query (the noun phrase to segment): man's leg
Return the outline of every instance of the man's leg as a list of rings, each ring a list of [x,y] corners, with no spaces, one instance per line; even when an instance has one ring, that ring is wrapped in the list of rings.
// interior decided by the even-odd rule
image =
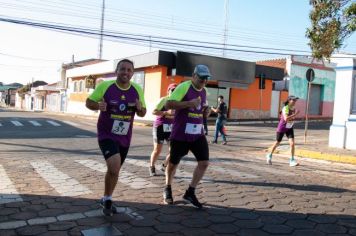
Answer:
[[[119,173],[119,172],[121,168],[121,158],[120,154],[115,154],[106,160],[107,166],[107,171],[105,177],[105,185],[104,196],[112,196],[114,190],[118,181]]]
[[[223,121],[219,122],[221,123],[219,131],[221,134],[221,136],[223,140],[223,144],[226,144],[226,138],[224,130],[224,125]]]
[[[219,132],[220,128],[220,124],[218,119],[217,118],[215,128],[215,132],[214,136],[213,143],[217,143]]]
[[[196,187],[203,177],[209,165],[209,161],[198,161],[198,163],[193,173],[193,175],[192,180],[190,184],[191,187],[196,188]]]
[[[155,176],[156,174],[155,168],[155,164],[161,152],[163,144],[157,143],[159,142],[157,139],[157,142],[154,142],[154,148],[151,154],[150,161],[150,176]]]
[[[167,168],[166,169],[166,184],[163,195],[165,204],[173,204],[172,187],[171,188],[173,178],[175,174],[176,170],[181,158],[187,154],[189,150],[187,143],[179,141],[171,140],[170,143],[170,157]]]
[[[204,207],[202,205],[197,198],[195,194],[195,189],[203,177],[209,165],[209,147],[205,136],[204,136],[192,143],[190,143],[190,149],[196,158],[197,160],[197,165],[194,171],[191,183],[190,184],[183,197],[184,200],[188,201],[194,206],[200,209],[200,208]]]

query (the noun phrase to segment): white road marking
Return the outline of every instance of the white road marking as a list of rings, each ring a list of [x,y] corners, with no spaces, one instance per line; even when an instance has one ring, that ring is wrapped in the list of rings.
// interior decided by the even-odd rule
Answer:
[[[235,177],[243,179],[260,178],[260,176],[243,172],[238,170],[226,168],[224,167],[218,166],[212,162],[207,171],[213,171],[225,174],[228,174]],[[189,161],[183,161],[183,163],[187,165],[194,166],[197,164]]]
[[[181,178],[187,181],[189,181],[192,179],[193,173],[192,173],[179,169],[179,166],[176,171],[175,179],[176,178]],[[132,159],[127,159],[124,161],[130,164],[146,168],[150,167],[149,166],[149,161],[138,160]],[[213,179],[205,177],[204,177],[202,181],[201,181],[202,183],[211,182],[213,181]]]
[[[21,197],[18,193],[15,187],[12,183],[10,179],[6,173],[5,170],[1,164],[0,167],[0,204],[3,204],[13,202],[19,202],[24,200]]]
[[[32,125],[37,126],[42,126],[39,122],[35,121],[29,121]]]
[[[61,121],[71,126],[79,126],[79,124],[69,121]]]
[[[78,196],[88,194],[92,192],[86,187],[80,184],[77,180],[60,171],[47,161],[39,161],[37,162],[31,162],[31,164],[38,174],[44,179],[62,196]]]
[[[54,121],[48,120],[47,121],[48,123],[54,126],[60,126],[62,125]]]
[[[142,178],[138,177],[134,174],[121,169],[120,172],[119,178],[119,182],[120,182],[134,189],[139,189],[153,187],[158,187],[158,185],[154,184],[153,183]],[[76,162],[81,164],[87,167],[100,172],[102,173],[106,173],[107,169],[106,165],[102,163],[96,161],[90,160],[76,160]]]
[[[11,121],[11,123],[12,123],[16,126],[23,126],[23,124],[21,122],[17,121]]]

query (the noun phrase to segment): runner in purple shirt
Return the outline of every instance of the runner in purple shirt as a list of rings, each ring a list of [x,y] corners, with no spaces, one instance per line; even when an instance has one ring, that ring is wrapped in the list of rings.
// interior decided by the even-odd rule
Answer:
[[[97,125],[99,146],[106,161],[107,165],[107,171],[105,177],[105,186],[104,195],[100,202],[103,208],[104,215],[111,215],[117,212],[112,203],[112,195],[117,183],[120,169],[127,155],[131,141],[133,121],[135,114],[142,117],[146,114],[146,107],[142,88],[138,85],[130,81],[134,72],[134,66],[132,61],[123,58],[117,65],[116,71],[117,79],[112,81],[103,81],[96,87],[94,92],[90,95],[86,101],[86,107],[91,110],[100,110],[100,113]]]
[[[209,164],[209,149],[203,127],[203,112],[206,111],[207,101],[206,97],[207,93],[205,87],[211,76],[208,67],[204,65],[197,65],[194,70],[191,80],[181,83],[170,96],[166,104],[166,109],[175,109],[175,115],[172,128],[170,149],[170,160],[166,169],[166,186],[164,190],[164,203],[169,204],[173,204],[173,200],[171,184],[176,170],[181,158],[188,154],[189,150],[193,153],[198,163],[194,171],[191,183],[185,193],[183,199],[189,202],[194,206],[198,208],[202,208],[202,204],[198,200],[195,194],[195,188],[202,178]]]
[[[291,152],[291,156],[289,161],[289,165],[292,167],[299,165],[297,161],[295,160],[294,155],[295,148],[294,133],[293,124],[294,126],[294,120],[297,115],[298,115],[299,111],[294,109],[294,108],[296,101],[300,98],[293,96],[289,96],[287,100],[284,105],[285,105],[282,110],[280,120],[277,129],[276,137],[276,141],[272,147],[271,148],[271,152],[266,156],[267,162],[267,164],[272,164],[272,156],[275,150],[279,145],[285,134],[289,140]]]
[[[162,97],[153,112],[156,117],[153,124],[153,136],[154,148],[151,154],[150,162],[150,166],[149,170],[150,176],[156,176],[155,162],[156,162],[162,150],[163,145],[165,140],[169,146],[172,125],[174,116],[174,110],[166,110],[165,106],[170,94],[173,92],[177,85],[175,84],[170,84],[167,89],[168,96]],[[165,160],[162,164],[161,170],[164,171],[168,163],[170,156],[168,152]]]

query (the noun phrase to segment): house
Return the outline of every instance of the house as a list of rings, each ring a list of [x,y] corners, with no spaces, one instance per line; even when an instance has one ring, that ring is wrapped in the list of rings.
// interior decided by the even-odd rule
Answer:
[[[309,57],[295,56],[288,57],[290,58],[262,61],[257,62],[257,64],[270,66],[278,68],[283,68],[288,76],[282,83],[287,90],[289,95],[293,95],[299,97],[299,101],[297,102],[296,107],[300,112],[298,117],[301,118],[305,117],[306,111],[306,106],[308,90],[308,82],[306,79],[306,71],[311,67],[315,73],[315,79],[311,85],[309,108],[309,117],[314,118],[332,118],[333,114],[335,84],[336,74],[334,68],[335,64],[324,61],[317,61]]]

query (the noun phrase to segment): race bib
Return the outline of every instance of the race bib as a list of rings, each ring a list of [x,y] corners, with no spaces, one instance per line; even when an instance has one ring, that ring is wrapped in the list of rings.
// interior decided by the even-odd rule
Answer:
[[[172,124],[163,124],[163,131],[166,132],[171,132],[172,130]]]
[[[186,126],[185,133],[188,134],[201,134],[202,132],[202,124],[195,124],[187,123]]]
[[[112,133],[116,134],[117,135],[127,135],[128,131],[130,127],[130,122],[127,122],[119,120],[115,120],[112,127]]]
[[[286,127],[286,128],[291,129],[293,127],[294,123],[295,122],[287,122]]]

